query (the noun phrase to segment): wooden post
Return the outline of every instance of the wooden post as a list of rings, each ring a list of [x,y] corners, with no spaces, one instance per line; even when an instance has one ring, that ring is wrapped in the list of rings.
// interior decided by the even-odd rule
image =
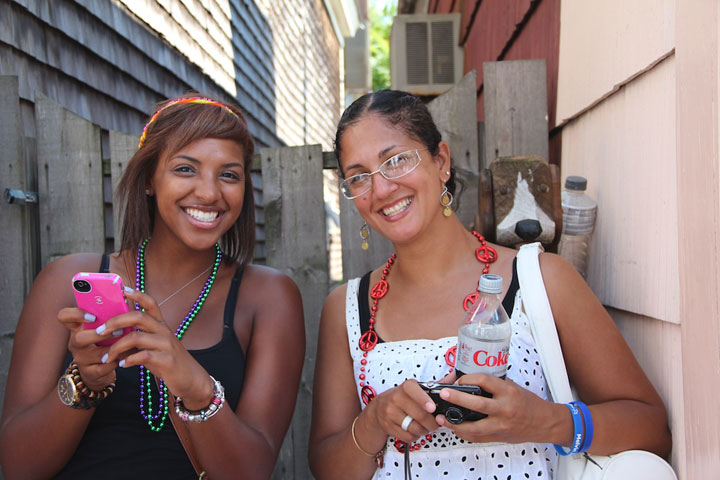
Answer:
[[[548,161],[548,145],[546,68],[545,59],[538,60],[521,60],[483,63],[484,76],[485,146],[485,168],[497,158],[507,156],[522,156],[537,155]]]
[[[24,300],[32,280],[30,252],[30,224],[28,216],[29,209],[35,209],[36,205],[27,205],[10,204],[4,199],[0,199],[0,255],[0,263],[3,272],[0,278],[0,409],[2,406],[13,341],[12,341]],[[18,77],[14,76],[0,76],[0,164],[0,194],[7,188],[27,191],[26,174],[19,95]]]
[[[61,107],[40,93],[36,93],[35,109],[37,129],[37,140],[41,257],[43,266],[61,256],[76,252],[104,252],[104,226],[101,140],[99,127]]]
[[[360,276],[384,264],[389,256],[393,251],[393,246],[385,237],[370,229],[370,235],[368,239],[369,246],[368,250],[361,250],[361,244],[360,229],[364,222],[354,206],[353,201],[342,197],[340,201],[340,215],[343,273],[344,281]]]
[[[114,249],[119,252],[121,240],[121,230],[123,218],[121,208],[116,198],[116,190],[123,173],[130,159],[137,149],[139,137],[135,135],[129,135],[110,130],[109,135],[111,170],[111,177],[113,197]]]
[[[267,264],[288,274],[297,284],[302,293],[307,347],[297,403],[291,426],[281,449],[272,478],[279,479],[305,480],[311,478],[307,456],[311,414],[314,364],[320,315],[323,303],[328,291],[328,258],[326,248],[324,203],[323,198],[322,151],[319,145],[272,148],[261,150]]]
[[[463,79],[450,90],[431,101],[428,106],[435,122],[442,135],[442,139],[450,145],[452,163],[455,169],[457,178],[463,185],[462,190],[458,190],[454,200],[457,206],[456,214],[462,223],[468,228],[472,227],[478,206],[477,178],[479,170],[479,157],[477,123],[476,78],[476,72],[473,70],[465,75]]]

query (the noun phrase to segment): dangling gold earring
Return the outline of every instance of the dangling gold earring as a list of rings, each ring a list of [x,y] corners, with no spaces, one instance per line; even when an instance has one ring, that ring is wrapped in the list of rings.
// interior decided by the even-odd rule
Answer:
[[[444,216],[448,217],[453,213],[451,208],[453,201],[453,195],[449,191],[445,185],[444,189],[441,194],[440,203],[444,207],[443,212]]]
[[[367,224],[365,223],[364,222],[360,229],[360,236],[362,240],[361,246],[362,250],[368,250],[369,246],[368,237],[369,239],[369,228]]]

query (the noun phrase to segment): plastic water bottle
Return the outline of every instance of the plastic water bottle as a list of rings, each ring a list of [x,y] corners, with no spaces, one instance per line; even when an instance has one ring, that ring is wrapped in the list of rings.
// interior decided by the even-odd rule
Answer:
[[[488,373],[504,379],[506,375],[508,362],[511,328],[508,316],[502,305],[502,297],[503,281],[501,276],[492,274],[483,274],[480,279],[478,287],[478,296],[467,313],[465,319],[458,332],[458,345],[456,359],[456,371],[458,378],[464,374],[481,373]]]
[[[587,272],[589,249],[596,219],[597,209],[597,203],[585,194],[587,181],[584,177],[576,176],[568,176],[565,183],[565,189],[562,193],[563,225],[561,237],[558,248],[558,253],[572,264],[585,279]]]

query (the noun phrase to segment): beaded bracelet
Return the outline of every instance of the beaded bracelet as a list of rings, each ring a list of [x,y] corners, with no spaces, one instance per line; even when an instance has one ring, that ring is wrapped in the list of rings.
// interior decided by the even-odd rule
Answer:
[[[181,398],[179,397],[175,397],[175,410],[180,419],[186,422],[201,422],[206,421],[213,416],[223,407],[225,400],[224,389],[220,382],[214,379],[211,375],[210,377],[214,384],[213,398],[210,403],[206,408],[199,410],[190,410],[186,409]]]
[[[577,406],[581,410],[583,418],[584,428],[584,439],[581,447],[578,453],[583,453],[588,451],[591,445],[593,439],[594,431],[594,426],[591,414],[586,404],[581,401],[574,401],[569,403]]]
[[[554,444],[555,449],[560,455],[565,456],[578,453],[583,445],[583,420],[580,411],[577,406],[571,403],[565,404],[570,410],[573,419],[574,431],[572,447],[567,452],[561,445]]]
[[[88,410],[96,407],[114,391],[116,384],[112,382],[100,391],[91,390],[83,381],[79,371],[79,368],[74,359],[68,366],[65,373],[60,379],[58,383],[58,389],[61,400],[64,404],[75,409],[79,409]]]

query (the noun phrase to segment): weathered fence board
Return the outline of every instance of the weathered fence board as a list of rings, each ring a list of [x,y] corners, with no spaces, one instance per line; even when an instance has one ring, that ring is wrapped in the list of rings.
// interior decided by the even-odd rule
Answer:
[[[42,266],[61,256],[75,252],[104,252],[104,225],[101,141],[99,127],[61,107],[40,93],[36,93],[35,105],[37,128],[37,145],[41,251]]]
[[[2,270],[0,277],[0,393],[4,393],[12,348],[12,340],[24,299],[32,280],[28,275],[29,269],[25,266],[33,264],[30,260],[28,210],[35,207],[31,205],[8,204],[3,198],[0,202],[0,263]],[[18,78],[14,76],[0,76],[0,147],[0,190],[11,189],[27,190],[25,161],[18,87]],[[4,394],[0,399],[0,409],[3,402]]]
[[[321,309],[328,290],[328,260],[326,248],[324,204],[323,199],[322,151],[319,145],[309,146],[261,149],[263,195],[265,210],[265,241],[267,256],[267,264],[290,275],[297,284],[303,297],[307,346],[305,360],[295,412],[290,429],[283,444],[272,479],[290,479],[311,479],[307,457],[312,403],[312,381],[315,362],[317,334]]]
[[[135,135],[129,135],[113,131],[109,131],[109,135],[111,170],[111,177],[113,197],[114,247],[116,251],[120,251],[121,235],[121,227],[123,219],[123,213],[116,198],[116,190],[123,173],[130,159],[137,149],[139,137]]]
[[[457,179],[462,186],[454,200],[457,206],[456,214],[462,223],[468,228],[472,226],[478,206],[477,183],[477,176],[480,168],[477,129],[476,74],[474,70],[464,76],[462,80],[448,91],[432,100],[428,105],[430,111],[436,124],[442,135],[442,139],[450,145],[452,163],[455,169]]]
[[[364,222],[356,209],[352,200],[348,200],[343,197],[340,201],[340,215],[343,273],[344,281],[363,275],[368,271],[376,268],[385,263],[388,257],[393,251],[393,246],[387,239],[370,229],[370,235],[368,239],[369,246],[368,250],[361,250],[361,244],[360,229]]]
[[[521,60],[483,63],[484,76],[485,140],[485,168],[499,156],[538,155],[548,161],[548,148],[546,66],[545,59],[539,60]]]

